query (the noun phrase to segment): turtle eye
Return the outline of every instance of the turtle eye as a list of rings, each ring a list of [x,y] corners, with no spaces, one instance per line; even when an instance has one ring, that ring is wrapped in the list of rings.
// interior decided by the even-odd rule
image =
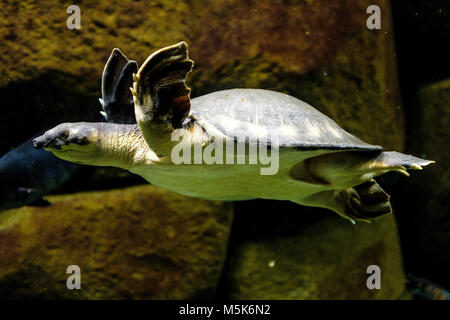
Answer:
[[[62,131],[60,132],[59,132],[57,136],[58,136],[59,139],[64,140],[69,136],[69,132],[67,131]]]

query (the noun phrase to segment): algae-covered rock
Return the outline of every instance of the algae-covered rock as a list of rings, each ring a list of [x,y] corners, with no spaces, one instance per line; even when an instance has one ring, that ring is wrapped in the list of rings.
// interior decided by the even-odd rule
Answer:
[[[130,58],[142,63],[153,50],[186,39],[187,29],[186,21],[189,10],[186,3],[163,0],[150,2],[140,1],[84,1],[77,4],[81,11],[81,29],[69,30],[65,24],[69,16],[66,11],[70,3],[65,4],[56,0],[40,2],[12,0],[0,2],[0,46],[3,50],[0,59],[0,98],[3,107],[0,112],[0,135],[6,139],[0,140],[0,154],[21,143],[41,129],[48,129],[62,122],[89,121],[99,121],[100,105],[98,101],[100,94],[100,85],[103,68],[113,48],[118,46]],[[19,125],[21,130],[12,132]]]
[[[243,87],[255,87],[283,91],[303,99],[333,118],[345,128],[369,142],[399,149],[403,146],[403,115],[397,95],[395,63],[388,1],[351,0],[330,2],[325,0],[297,2],[276,0],[244,1],[215,1],[205,5],[203,1],[177,1],[159,0],[150,2],[140,1],[84,1],[79,4],[81,11],[81,30],[69,30],[66,26],[67,8],[56,0],[39,3],[14,0],[0,3],[2,14],[0,18],[0,46],[4,49],[0,59],[0,99],[5,107],[0,110],[0,136],[9,138],[0,142],[0,153],[20,143],[39,130],[66,121],[93,121],[98,118],[101,73],[112,48],[119,47],[130,58],[142,63],[149,54],[156,49],[183,40],[189,42],[191,57],[197,62],[189,81],[195,96],[226,88]],[[366,8],[373,4],[380,5],[382,13],[382,30],[369,30],[366,26]],[[21,132],[10,133],[19,123],[23,128]]]
[[[5,211],[0,214],[0,298],[9,298],[126,299],[183,299],[207,296],[214,290],[222,268],[232,214],[229,206],[218,202],[200,200],[186,197],[152,186],[140,186],[106,192],[95,192],[49,197],[52,206],[44,208],[24,208]],[[81,290],[68,290],[66,286],[67,275],[66,270],[69,265],[78,265],[81,270]]]
[[[450,150],[448,146],[450,139],[450,78],[440,82],[424,86],[419,91],[418,103],[420,112],[417,116],[414,125],[414,138],[410,144],[409,151],[429,159],[435,160],[436,163],[426,168],[426,174],[415,174],[404,183],[409,187],[401,189],[398,199],[403,201],[401,205],[405,208],[399,218],[402,234],[404,241],[405,253],[409,269],[416,274],[432,280],[446,288],[450,288],[450,279],[448,272],[450,265],[450,162]]]
[[[185,39],[189,44],[191,57],[195,60],[195,68],[189,79],[193,97],[219,90],[238,87],[264,88],[288,93],[304,100],[333,118],[345,129],[370,143],[382,145],[389,149],[401,150],[403,146],[403,115],[397,95],[395,65],[390,18],[390,10],[388,1],[347,0],[331,3],[327,0],[299,2],[265,0],[261,1],[215,1],[206,6],[203,1],[177,1],[159,0],[150,2],[140,1],[83,1],[78,4],[81,10],[81,29],[69,30],[66,25],[67,7],[55,0],[39,3],[14,0],[0,3],[0,46],[4,49],[0,59],[0,99],[3,107],[0,111],[0,154],[5,153],[42,129],[48,129],[62,122],[100,121],[99,106],[101,73],[112,48],[117,47],[140,64],[155,50]],[[379,4],[382,10],[382,30],[367,30],[365,9],[371,4]],[[127,175],[117,176],[116,186],[135,184],[136,180]],[[85,183],[70,182],[65,190],[86,190]],[[106,170],[97,174],[115,177],[117,171]],[[98,184],[94,181],[88,185],[98,185],[101,189],[109,188],[110,183]],[[91,181],[90,174],[79,174],[83,181]]]
[[[262,88],[288,93],[309,103],[332,118],[345,129],[370,143],[382,145],[389,149],[403,150],[404,131],[403,114],[398,93],[395,54],[389,1],[280,1],[265,0],[261,1],[231,1],[215,2],[214,6],[200,9],[193,15],[204,23],[193,24],[192,56],[197,64],[191,78],[193,94],[198,95],[221,89],[240,87]],[[374,4],[379,5],[382,13],[382,30],[370,30],[366,27],[367,7]]]
[[[153,50],[184,40],[188,42],[195,67],[188,81],[194,97],[214,91],[238,87],[262,88],[284,92],[304,100],[331,117],[345,129],[370,143],[401,151],[403,147],[403,114],[398,97],[389,1],[348,0],[342,1],[290,1],[272,0],[234,1],[218,0],[205,5],[204,1],[84,1],[79,3],[82,13],[80,30],[66,29],[66,7],[56,0],[38,3],[13,0],[0,3],[0,44],[4,51],[0,58],[0,99],[4,107],[0,111],[0,154],[20,143],[36,132],[66,121],[98,121],[100,80],[104,64],[113,47],[118,47],[130,58],[141,64]],[[46,209],[26,208],[7,213],[3,239],[8,244],[1,252],[11,269],[2,273],[3,292],[29,274],[30,282],[22,282],[22,290],[44,296],[92,298],[99,297],[132,297],[171,298],[189,297],[206,292],[213,286],[225,245],[228,219],[223,214],[221,223],[206,219],[216,210],[213,203],[191,200],[192,208],[204,207],[205,215],[187,210],[185,201],[171,201],[186,198],[145,188],[149,209],[135,217],[134,207],[139,201],[119,200],[135,191],[78,195],[54,198],[55,206]],[[235,255],[232,251],[232,290],[228,296],[239,298],[273,297],[278,298],[395,297],[403,286],[395,225],[389,217],[373,225],[357,225],[355,229],[342,220],[325,218],[304,232],[313,238],[309,248],[316,253],[311,264],[325,271],[314,279],[308,266],[292,256],[291,265],[302,266],[305,276],[291,287],[285,283],[295,270],[276,260],[272,271],[282,265],[278,280],[269,289],[270,273],[264,273],[265,279],[255,279],[245,271],[248,260],[260,267],[257,257],[249,259],[247,255],[260,252],[266,259],[275,246],[284,254],[295,254],[297,249],[290,241],[307,241],[301,230],[271,242],[262,234],[262,243],[244,242]],[[382,291],[358,291],[365,289],[365,269],[372,260],[386,266],[388,281],[382,281]],[[70,264],[79,264],[85,279],[80,293],[65,290],[65,268]],[[382,8],[382,30],[366,29],[366,8],[374,3]],[[317,254],[329,248],[318,239],[327,239],[340,243],[328,257]],[[271,212],[273,219],[285,218],[285,226],[295,226],[296,218],[289,216],[279,217],[276,209]],[[295,214],[316,214],[322,210],[295,206]],[[343,271],[351,261],[357,265],[347,277],[332,270]],[[323,286],[323,280],[334,284],[330,291],[314,289],[315,285]],[[212,241],[207,246],[195,237],[201,237],[191,229]],[[169,238],[171,222],[180,237]],[[75,205],[74,197],[86,199],[86,205]],[[54,211],[58,203],[70,216]],[[121,206],[108,206],[107,195]],[[351,253],[353,236],[360,242]],[[349,287],[352,293],[336,293]],[[267,287],[266,293],[251,290]],[[263,283],[250,283],[245,276]],[[184,210],[171,207],[178,203]],[[28,236],[35,245],[28,246]],[[386,257],[391,257],[391,264],[386,264]],[[340,287],[336,281],[347,283]]]
[[[293,218],[289,212],[279,211],[276,218],[285,221],[272,223],[273,228],[266,229],[259,223],[253,223],[259,231],[239,243],[231,250],[226,279],[227,296],[232,299],[291,299],[295,300],[326,299],[398,299],[405,290],[400,248],[394,218],[389,216],[377,220],[371,224],[360,223],[353,225],[339,218],[330,217],[302,223],[302,213],[295,212],[300,218]],[[372,265],[380,266],[381,273],[381,289],[368,290],[367,279],[373,273],[367,274],[367,268]],[[289,225],[294,225],[286,228],[285,232],[276,232],[277,227]]]

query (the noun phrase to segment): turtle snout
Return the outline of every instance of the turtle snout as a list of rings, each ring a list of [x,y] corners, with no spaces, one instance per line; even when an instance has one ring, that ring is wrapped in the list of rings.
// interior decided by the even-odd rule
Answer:
[[[48,143],[47,138],[46,140],[44,136],[41,136],[36,138],[32,141],[34,149],[41,149]]]
[[[54,149],[61,149],[61,146],[62,142],[58,139],[52,135],[45,134],[36,138],[32,141],[34,148],[39,150],[45,147],[51,148]]]

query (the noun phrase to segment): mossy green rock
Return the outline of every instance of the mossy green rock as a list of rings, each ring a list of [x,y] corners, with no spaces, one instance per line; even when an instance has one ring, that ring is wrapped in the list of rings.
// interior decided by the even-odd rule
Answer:
[[[99,121],[99,105],[101,74],[112,48],[117,47],[140,64],[155,50],[185,39],[189,44],[190,55],[195,61],[195,68],[188,80],[194,97],[219,90],[240,87],[262,88],[284,92],[304,100],[334,119],[342,127],[370,143],[401,151],[403,147],[403,114],[398,97],[389,1],[378,1],[382,11],[382,30],[367,30],[366,25],[366,7],[373,3],[366,0],[351,0],[330,2],[326,0],[301,2],[264,0],[242,1],[214,1],[205,6],[204,1],[173,1],[169,0],[143,1],[84,1],[79,4],[81,11],[81,30],[70,30],[66,27],[67,7],[56,0],[37,3],[13,0],[0,3],[0,47],[4,48],[0,60],[0,100],[4,107],[0,111],[0,154],[7,152],[40,130],[50,128],[62,122]],[[100,174],[118,177],[117,187],[137,183],[128,176],[121,178],[112,170],[103,170]],[[85,183],[73,182],[67,190],[85,190]],[[83,181],[91,181],[90,174],[82,177]],[[108,188],[109,183],[105,183],[98,188]]]
[[[280,1],[265,0],[248,2],[236,1],[215,3],[211,8],[198,10],[193,16],[203,22],[193,25],[192,57],[197,61],[197,67],[190,78],[194,95],[205,94],[216,90],[240,87],[261,88],[283,92],[302,99],[332,118],[345,129],[370,143],[401,151],[404,146],[404,117],[398,93],[395,54],[389,1],[291,1]],[[382,30],[369,30],[366,26],[366,8],[373,3],[379,5],[382,13]]]
[[[391,215],[380,219],[371,224],[360,223],[353,225],[337,217],[325,219],[298,228],[301,232],[285,236],[279,235],[268,240],[255,238],[243,242],[234,249],[229,260],[227,277],[228,297],[232,299],[281,299],[285,300],[334,299],[398,299],[405,289],[400,250],[395,221]],[[381,289],[368,290],[366,283],[368,278],[367,269],[369,265],[378,265],[381,270]]]
[[[404,136],[403,112],[398,95],[389,1],[347,0],[343,1],[219,0],[205,5],[204,1],[81,1],[81,30],[66,29],[66,7],[56,0],[34,3],[13,0],[0,3],[0,44],[4,51],[0,58],[0,99],[5,107],[0,110],[0,151],[5,151],[23,141],[39,130],[66,121],[94,121],[98,119],[101,73],[112,48],[119,47],[130,58],[141,64],[153,50],[184,40],[188,42],[195,67],[188,81],[194,97],[214,91],[238,87],[262,88],[284,92],[304,100],[331,117],[345,129],[368,142],[402,151]],[[168,298],[193,296],[214,286],[213,277],[205,271],[216,267],[226,245],[225,226],[220,240],[214,228],[216,222],[193,217],[186,208],[197,210],[197,201],[207,207],[214,205],[197,200],[187,207],[184,201],[176,215],[185,221],[175,224],[186,237],[175,237],[168,243],[174,247],[158,247],[165,253],[159,256],[149,248],[139,259],[135,251],[136,241],[151,248],[166,245],[161,233],[167,232],[167,218],[157,206],[168,206],[165,194],[147,195],[148,204],[159,213],[143,235],[144,225],[138,217],[128,221],[114,205],[109,209],[103,194],[98,194],[98,203],[89,201],[88,220],[78,225],[71,211],[81,218],[84,207],[77,209],[69,200],[64,215],[54,212],[50,221],[45,209],[24,208],[16,211],[18,229],[4,228],[5,250],[0,251],[11,270],[3,274],[3,288],[23,278],[33,279],[22,286],[26,292],[49,292],[57,296],[90,298],[108,297],[109,287],[118,288],[116,297],[137,297]],[[358,225],[354,229],[344,221],[327,217],[318,224],[285,238],[242,243],[237,255],[231,252],[233,288],[229,295],[236,298],[277,298],[352,297],[395,297],[403,282],[395,225],[390,217],[372,225]],[[280,270],[278,282],[271,282],[270,273],[254,278],[246,270],[264,265],[248,266],[250,262],[259,262],[253,255],[260,252],[266,259],[275,247],[282,253],[293,254],[296,240],[308,245],[317,260],[310,262],[323,269],[314,271],[318,278],[312,279],[297,293],[299,282],[290,287],[288,276],[313,275],[307,262],[295,262],[296,256],[289,257],[299,266],[298,275],[278,268],[286,263],[279,259],[269,271]],[[382,291],[365,291],[365,269],[372,261],[375,256],[388,280],[382,282]],[[84,288],[78,294],[65,289],[65,267],[79,262],[84,276]],[[382,30],[368,30],[366,8],[372,4],[380,5],[382,12]],[[20,228],[34,230],[33,236],[42,239],[29,248],[21,243],[25,237]],[[196,228],[215,245],[207,246],[180,226]],[[317,253],[325,250],[319,239],[337,240],[329,257]],[[86,246],[74,255],[60,251],[62,234],[64,247]],[[326,289],[317,291],[327,280],[334,285],[327,296]],[[295,210],[315,214],[319,211],[296,206]],[[118,267],[106,265],[102,257],[117,262]],[[179,239],[187,239],[189,245],[174,246]],[[121,206],[134,206],[137,201],[124,200]],[[100,260],[90,260],[97,250],[101,250]],[[350,261],[365,261],[357,266],[348,265]],[[144,269],[160,270],[156,273],[144,274]],[[343,272],[347,265],[346,275],[332,272],[333,268]],[[116,192],[111,200],[120,199],[122,192]],[[52,222],[48,231],[37,229]],[[28,250],[25,263],[20,250]],[[144,266],[136,272],[130,270],[138,265]],[[292,225],[293,218],[288,217],[286,225]],[[192,269],[178,269],[183,263]],[[92,277],[87,273],[97,265]],[[220,227],[230,222],[225,217]],[[89,226],[98,223],[99,231]],[[265,293],[254,288],[268,288]],[[273,220],[279,218],[273,209]],[[8,212],[8,221],[15,216]],[[134,217],[131,208],[127,216]],[[215,258],[207,259],[211,251]],[[311,243],[306,235],[314,236]],[[130,256],[125,249],[135,252]],[[388,255],[392,261],[385,264]]]
[[[232,215],[230,206],[217,202],[189,198],[152,186],[140,186],[104,192],[94,192],[48,197],[52,205],[45,208],[26,207],[2,212],[0,217],[0,298],[124,299],[183,299],[205,297],[215,290],[223,265]],[[69,265],[78,265],[81,270],[81,290],[68,290],[66,286],[67,275],[66,270]]]
[[[0,141],[0,152],[17,145],[39,130],[66,121],[98,121],[101,72],[112,49],[118,46],[130,58],[140,63],[156,49],[185,39],[189,44],[191,57],[197,62],[189,80],[193,97],[217,90],[238,87],[254,87],[282,91],[303,99],[333,118],[346,129],[371,143],[399,149],[403,148],[403,116],[397,93],[389,1],[375,1],[382,9],[382,30],[368,30],[366,26],[366,6],[375,3],[365,0],[351,0],[330,2],[326,0],[301,2],[264,0],[255,1],[215,1],[205,5],[203,1],[172,1],[166,0],[146,1],[84,1],[79,4],[81,11],[81,30],[69,30],[66,26],[66,7],[56,0],[37,3],[15,0],[0,3],[0,10],[4,13],[0,18],[0,46],[4,49],[0,59],[0,99],[5,107],[0,111],[0,135],[9,139]],[[23,131],[10,133],[18,125],[22,125]]]

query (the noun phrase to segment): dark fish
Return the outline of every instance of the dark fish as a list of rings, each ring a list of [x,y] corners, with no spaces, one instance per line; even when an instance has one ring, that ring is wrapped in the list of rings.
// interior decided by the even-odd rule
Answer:
[[[416,277],[410,274],[406,275],[407,281],[407,287],[411,290],[415,297],[419,299],[430,300],[450,300],[450,293],[446,290],[438,285],[428,280],[421,278]]]
[[[27,205],[42,206],[49,205],[49,202],[41,198],[59,188],[72,176],[79,166],[56,157],[52,153],[41,150],[35,150],[32,143],[33,137],[14,149],[4,155],[0,159],[0,210],[4,210],[21,207]],[[34,136],[38,136],[42,133],[40,133]]]

